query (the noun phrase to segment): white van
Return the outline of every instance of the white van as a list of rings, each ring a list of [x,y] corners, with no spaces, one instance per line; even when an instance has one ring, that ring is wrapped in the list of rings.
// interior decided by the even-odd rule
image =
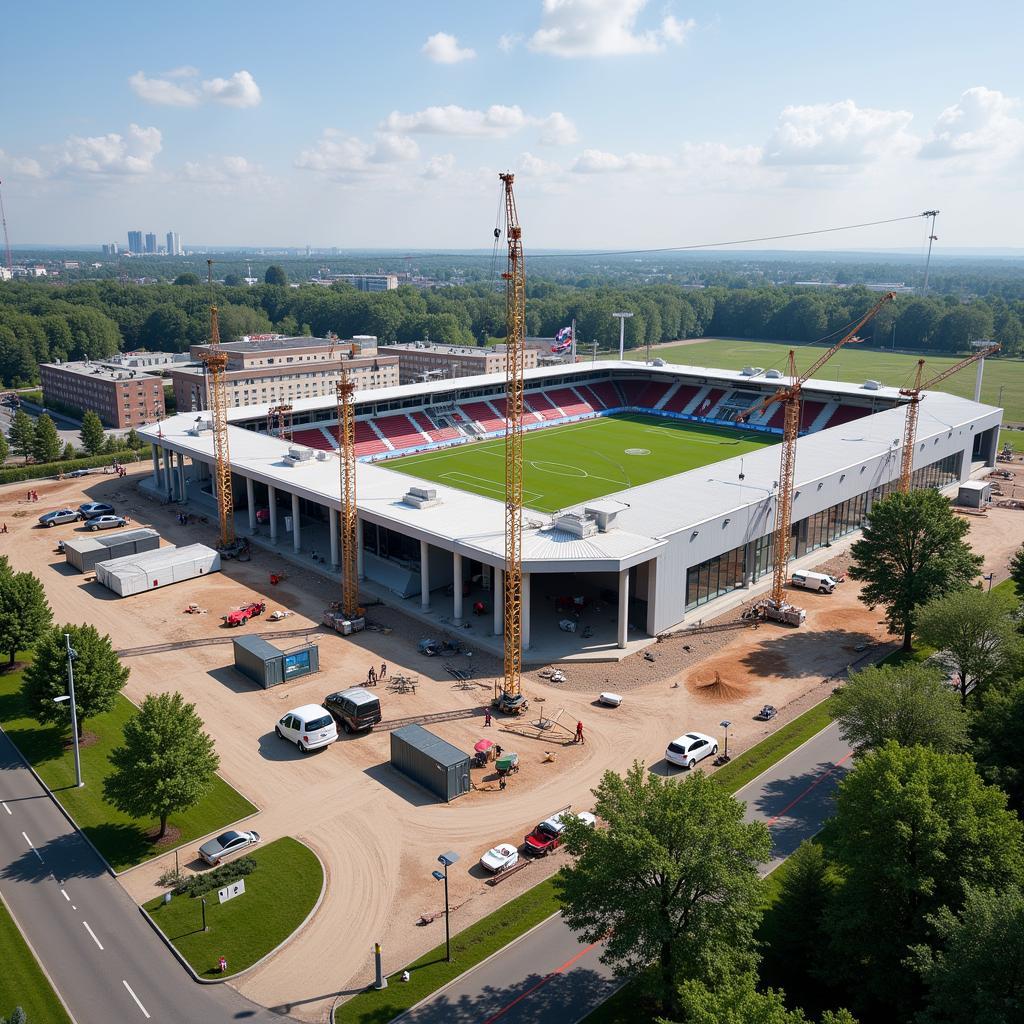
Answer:
[[[831,594],[837,585],[837,581],[831,576],[811,571],[795,571],[792,575],[791,582],[792,586]]]

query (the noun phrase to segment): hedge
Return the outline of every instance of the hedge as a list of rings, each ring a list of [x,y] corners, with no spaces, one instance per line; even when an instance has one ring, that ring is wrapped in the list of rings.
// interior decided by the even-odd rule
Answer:
[[[222,887],[251,874],[258,866],[256,860],[249,855],[234,862],[220,865],[211,872],[190,876],[172,890],[175,895],[187,895],[195,898]]]
[[[141,459],[146,448],[139,450],[124,449],[112,454],[105,454],[58,462],[31,464],[23,466],[0,469],[0,485],[17,482],[57,476],[62,473],[66,474],[77,469],[102,467],[117,463],[126,463],[137,460],[136,455]]]

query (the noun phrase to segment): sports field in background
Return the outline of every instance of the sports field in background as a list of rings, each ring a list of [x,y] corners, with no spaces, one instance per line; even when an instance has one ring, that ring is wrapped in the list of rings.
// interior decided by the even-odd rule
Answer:
[[[721,339],[652,348],[651,355],[667,362],[737,370],[749,365],[785,370],[790,345],[783,343]],[[912,382],[919,356],[846,345],[817,374],[819,379],[860,383],[867,379],[875,379],[888,386],[903,386]],[[1024,360],[988,359],[985,366],[982,401],[988,404],[1003,406],[1007,422],[1024,423]],[[977,367],[969,366],[939,385],[938,390],[973,399]],[[933,376],[962,359],[923,353],[926,377]],[[811,365],[826,349],[820,346],[796,347],[797,368],[802,371]],[[640,349],[626,353],[628,359],[644,360],[646,350]]]
[[[641,415],[617,415],[578,422],[573,424],[528,432],[524,437],[524,502],[528,507],[545,512],[555,512],[570,505],[730,458],[776,443],[777,438],[750,431],[734,430]],[[504,438],[382,461],[384,467],[503,501],[505,473]]]

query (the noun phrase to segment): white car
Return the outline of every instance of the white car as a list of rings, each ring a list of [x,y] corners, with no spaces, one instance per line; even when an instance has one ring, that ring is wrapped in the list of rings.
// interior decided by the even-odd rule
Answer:
[[[254,831],[242,831],[230,830],[202,845],[199,850],[200,857],[209,865],[216,866],[228,857],[247,849],[260,841],[260,834]]]
[[[673,740],[666,749],[665,758],[668,762],[687,768],[693,768],[696,763],[706,757],[717,754],[718,750],[717,742],[713,737],[697,732],[690,732]]]
[[[275,732],[278,737],[295,743],[302,754],[332,744],[337,738],[337,728],[333,717],[322,705],[311,704],[294,709],[281,718],[275,727]]]
[[[621,695],[611,692],[602,692],[598,698],[599,703],[605,706],[614,707],[619,707],[621,704],[623,699]]]
[[[510,843],[500,843],[481,857],[480,862],[482,867],[491,872],[498,873],[512,867],[518,862],[519,854],[518,848]]]

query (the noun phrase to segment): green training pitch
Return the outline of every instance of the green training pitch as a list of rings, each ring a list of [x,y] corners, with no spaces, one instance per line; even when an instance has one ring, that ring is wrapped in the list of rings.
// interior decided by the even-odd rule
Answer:
[[[642,415],[616,415],[530,432],[524,436],[524,502],[527,507],[550,513],[574,504],[730,458],[776,443],[775,436]],[[504,438],[384,461],[384,467],[499,500],[504,500]]]

